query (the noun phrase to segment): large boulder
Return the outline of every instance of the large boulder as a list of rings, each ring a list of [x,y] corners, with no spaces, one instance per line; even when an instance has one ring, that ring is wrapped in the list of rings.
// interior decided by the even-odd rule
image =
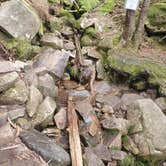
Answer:
[[[118,82],[125,82],[129,83],[130,86],[138,90],[145,90],[149,85],[153,87],[159,87],[159,92],[164,95],[166,95],[165,81],[166,77],[166,70],[163,64],[159,62],[155,61],[151,59],[145,58],[133,50],[129,49],[120,49],[122,50],[114,51],[108,51],[109,56],[107,60],[107,64],[108,68],[107,69],[110,73],[110,77],[114,80]]]
[[[8,1],[1,4],[0,11],[0,28],[5,31],[10,35],[14,37],[15,38],[19,38],[31,40],[36,34],[39,30],[41,24],[40,20],[36,14],[29,5],[25,1],[17,0],[10,0],[12,1]]]
[[[65,67],[66,67],[69,59],[69,53],[65,51],[61,50],[63,51],[52,49],[53,48],[49,48],[45,50],[39,54],[34,62],[34,67],[46,67],[50,73],[59,78],[61,78],[63,76]]]
[[[152,155],[159,156],[165,156],[166,158],[166,117],[162,112],[158,106],[150,99],[141,99],[136,101],[132,104],[127,112],[127,119],[133,121],[133,124],[137,125],[140,122],[143,128],[142,131],[137,132],[132,134],[132,137],[137,146],[139,150],[139,155],[144,156]]]

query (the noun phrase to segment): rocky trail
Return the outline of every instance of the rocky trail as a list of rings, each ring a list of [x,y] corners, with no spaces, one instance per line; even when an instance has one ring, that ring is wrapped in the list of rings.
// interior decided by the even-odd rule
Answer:
[[[151,38],[147,36],[139,51],[132,48],[120,48],[120,35],[122,28],[121,22],[124,15],[121,1],[117,1],[114,10],[104,15],[98,15],[97,9],[83,14],[79,19],[68,13],[64,9],[72,6],[68,0],[63,5],[59,2],[49,3],[45,0],[10,0],[0,2],[0,166],[104,166],[166,166],[166,91],[165,84],[166,78],[165,57],[166,55],[164,42],[165,38],[160,36],[159,38],[162,43],[150,42]]]

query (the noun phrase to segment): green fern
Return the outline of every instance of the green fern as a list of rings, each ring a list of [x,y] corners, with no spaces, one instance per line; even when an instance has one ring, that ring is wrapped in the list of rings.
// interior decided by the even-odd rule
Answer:
[[[86,11],[92,10],[93,9],[98,5],[100,1],[98,0],[79,0],[79,3],[82,9],[84,9]]]

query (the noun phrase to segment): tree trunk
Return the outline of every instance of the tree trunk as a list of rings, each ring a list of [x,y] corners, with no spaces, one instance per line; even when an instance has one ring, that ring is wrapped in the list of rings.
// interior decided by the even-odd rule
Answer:
[[[150,0],[144,0],[141,10],[141,12],[139,18],[138,24],[134,38],[136,46],[136,47],[140,47],[139,46],[142,40],[142,36],[144,31],[144,25],[146,20],[147,14],[148,9],[150,4]]]
[[[135,27],[135,12],[136,11],[132,10],[127,9],[126,14],[125,22],[124,23],[123,34],[124,46],[128,46],[130,41],[131,41],[131,37],[132,38]]]

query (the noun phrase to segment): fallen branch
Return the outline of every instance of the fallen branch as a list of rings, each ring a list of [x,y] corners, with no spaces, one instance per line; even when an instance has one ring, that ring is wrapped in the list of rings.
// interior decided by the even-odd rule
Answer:
[[[83,57],[80,44],[80,39],[76,33],[76,32],[75,30],[74,37],[74,41],[76,49],[76,59],[75,60],[77,65],[80,66],[78,65],[85,66]]]
[[[72,166],[83,166],[82,155],[80,140],[78,128],[78,122],[77,124],[78,120],[77,115],[75,111],[74,105],[71,98],[69,96],[68,103],[68,115],[69,131],[69,140],[71,156],[72,162]]]

